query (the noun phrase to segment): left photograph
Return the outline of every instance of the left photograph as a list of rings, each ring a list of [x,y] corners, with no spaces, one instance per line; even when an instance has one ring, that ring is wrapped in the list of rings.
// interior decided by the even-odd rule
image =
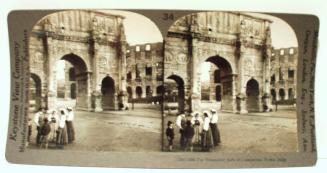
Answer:
[[[29,39],[30,74],[29,95],[29,115],[27,148],[32,149],[99,151],[125,151],[132,152],[161,151],[161,122],[163,94],[163,38],[157,26],[149,19],[139,14],[125,11],[107,10],[67,10],[50,14],[39,20],[34,26]]]

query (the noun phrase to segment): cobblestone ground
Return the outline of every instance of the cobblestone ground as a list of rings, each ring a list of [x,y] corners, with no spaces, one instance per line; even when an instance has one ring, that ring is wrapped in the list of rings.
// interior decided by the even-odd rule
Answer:
[[[75,112],[75,118],[74,123],[76,134],[76,140],[73,144],[69,144],[65,146],[64,150],[96,151],[161,151],[161,114],[160,107],[157,105],[155,110],[152,105],[150,109],[146,109],[144,105],[143,108],[139,108],[134,110],[124,111],[113,111],[97,113],[91,112]],[[29,148],[36,148],[35,142],[36,130],[33,126],[32,139]],[[55,144],[50,144],[49,149],[53,149]]]
[[[279,110],[277,112],[263,113],[259,113],[237,114],[218,112],[220,116],[219,119],[219,128],[222,142],[221,145],[213,149],[212,152],[237,153],[251,153],[274,152],[293,152],[297,151],[297,122],[295,108],[291,106],[279,106]],[[177,127],[175,127],[174,151],[182,151],[179,145],[180,134],[179,133]],[[176,115],[166,115],[164,119],[165,126],[168,120],[175,122]],[[194,151],[200,151],[200,147],[195,145]],[[165,136],[164,143],[167,147],[167,140]]]

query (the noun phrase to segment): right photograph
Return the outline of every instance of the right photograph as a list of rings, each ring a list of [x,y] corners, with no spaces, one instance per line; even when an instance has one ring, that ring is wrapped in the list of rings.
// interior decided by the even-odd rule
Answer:
[[[176,20],[174,24],[170,27],[167,35],[164,39],[164,75],[163,132],[163,151],[178,152],[257,153],[298,152],[297,115],[296,111],[297,85],[298,43],[294,30],[283,20],[271,15],[256,13],[224,12],[199,12],[190,14]]]

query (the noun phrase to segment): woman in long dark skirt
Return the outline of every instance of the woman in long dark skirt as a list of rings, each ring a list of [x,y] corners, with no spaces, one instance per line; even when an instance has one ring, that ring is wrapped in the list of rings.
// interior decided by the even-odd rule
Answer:
[[[210,128],[210,119],[209,114],[206,110],[205,112],[203,112],[204,117],[203,128],[201,137],[201,141],[202,151],[210,151],[210,150],[213,146],[212,134]]]

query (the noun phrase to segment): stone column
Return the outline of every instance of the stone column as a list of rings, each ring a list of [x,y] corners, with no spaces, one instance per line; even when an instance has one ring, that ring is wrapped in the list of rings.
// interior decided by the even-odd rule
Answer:
[[[90,86],[91,92],[90,90],[91,96],[91,106],[94,112],[100,112],[103,110],[102,107],[102,102],[101,83],[101,79],[99,79],[98,68],[99,54],[98,56],[99,45],[96,41],[96,33],[93,31],[91,34],[91,41],[90,48],[89,53],[90,51],[90,57],[92,58],[91,63],[92,71],[92,75],[89,75],[89,81],[91,81],[91,76],[92,78],[92,83],[90,82]]]
[[[211,66],[210,65],[211,70],[209,71],[210,75],[210,86],[209,97],[209,101],[214,102],[216,102],[216,84],[214,80],[215,80],[214,77],[215,69]]]
[[[87,92],[86,90],[87,98],[86,96],[87,100],[86,99],[87,104],[86,102],[87,107],[87,111],[92,111],[92,93],[91,78],[92,74],[89,72],[87,72],[86,77],[87,82],[86,80],[87,87],[86,85]]]
[[[239,73],[238,78],[237,92],[238,94],[236,96],[236,112],[240,114],[243,114],[249,112],[247,111],[246,102],[246,85],[244,77],[244,64],[243,66],[245,48],[243,44],[242,32],[238,35],[238,39],[236,45],[236,50],[235,55],[236,55],[238,72]]]
[[[119,31],[118,35],[119,41],[116,46],[118,62],[119,70],[118,76],[119,84],[118,89],[119,87],[119,91],[117,94],[117,101],[118,109],[120,110],[124,110],[128,109],[128,95],[127,91],[126,70],[127,66],[126,61],[126,44],[127,46],[125,32],[124,33],[123,19],[121,18],[117,18],[117,22],[119,23]]]
[[[118,56],[119,60],[119,84],[120,84],[119,88],[119,92],[117,96],[118,101],[119,109],[122,110],[128,109],[128,94],[126,90],[127,90],[126,71],[127,64],[126,63],[126,47],[127,43],[126,42],[126,38],[123,23],[123,19],[121,18],[117,18],[119,25],[119,33],[118,38],[119,36],[119,42],[117,46]]]
[[[156,79],[157,69],[156,65],[153,65],[152,68],[152,77],[151,81],[152,85],[152,94],[153,98],[155,96],[157,96],[157,87],[158,87]]]
[[[269,49],[264,52],[266,52],[264,55],[263,69],[264,73],[262,82],[264,86],[263,87],[263,92],[262,97],[260,100],[262,99],[262,105],[260,105],[260,108],[262,108],[262,111],[267,112],[272,108],[271,102],[270,91],[270,55],[267,54],[271,54],[270,50]]]
[[[246,96],[244,94],[240,93],[236,96],[236,107],[237,113],[241,114],[248,113],[248,111],[246,109]]]
[[[47,108],[50,109],[54,109],[56,108],[57,96],[57,88],[55,69],[56,60],[54,56],[53,56],[55,53],[53,49],[52,37],[47,35],[45,39],[45,47],[47,51],[47,63],[48,73],[47,75],[48,79],[47,83],[48,81],[47,87],[48,85],[47,96]]]
[[[93,91],[91,96],[92,104],[92,108],[94,112],[99,112],[103,111],[102,106],[102,96],[101,92],[97,91]]]
[[[236,79],[237,81],[237,77],[238,76],[234,75],[232,77],[232,112],[237,112],[237,108],[236,110],[237,105],[236,100],[237,96],[236,87],[237,89],[236,85],[237,85]]]
[[[189,40],[189,54],[192,71],[191,76],[191,90],[188,97],[189,97],[190,101],[189,100],[190,106],[190,112],[199,111],[201,110],[201,83],[199,75],[199,67],[200,69],[199,62],[200,64],[199,60],[200,56],[198,51],[197,48],[198,41],[196,37],[195,39],[193,34]]]
[[[266,36],[265,43],[263,46],[263,51],[262,49],[263,57],[263,74],[264,72],[263,79],[263,87],[262,106],[262,111],[268,112],[272,107],[271,103],[270,92],[270,80],[271,56],[271,36],[269,22],[267,22],[265,23],[266,31]]]
[[[118,109],[123,110],[127,109],[128,107],[128,95],[127,91],[126,70],[127,65],[126,62],[126,53],[125,55],[126,49],[126,41],[122,40],[121,40],[118,47],[119,52],[118,56],[119,60],[118,59],[119,65],[119,92],[117,96],[118,96]]]
[[[65,70],[64,68],[65,76],[65,81],[64,86],[65,84],[65,89],[64,94],[65,94],[64,96],[65,100],[70,100],[71,98],[70,89],[71,85],[69,77],[69,67],[66,65],[69,63],[65,62]]]
[[[120,72],[119,75],[119,80],[121,80],[120,85],[119,87],[121,91],[125,91],[126,93],[126,85],[127,87],[126,78],[126,74],[127,76],[126,70],[127,66],[126,61],[126,53],[125,55],[126,47],[126,42],[123,42],[123,40],[120,44],[120,52],[118,57],[119,59],[119,69],[120,67],[119,72]]]

